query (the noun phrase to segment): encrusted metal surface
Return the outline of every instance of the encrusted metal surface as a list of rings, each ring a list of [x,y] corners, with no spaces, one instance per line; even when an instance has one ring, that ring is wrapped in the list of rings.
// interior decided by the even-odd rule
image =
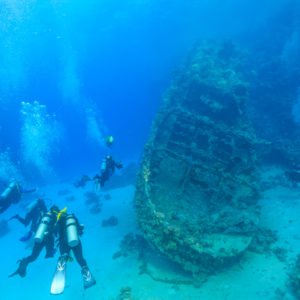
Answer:
[[[213,273],[233,263],[248,249],[257,228],[258,218],[256,209],[257,191],[255,183],[256,160],[255,153],[255,136],[244,115],[244,105],[247,98],[247,83],[243,80],[240,68],[240,55],[230,44],[203,43],[194,50],[185,68],[169,89],[154,123],[151,136],[145,148],[144,157],[138,179],[136,195],[136,206],[138,222],[147,240],[174,261],[180,263],[183,268],[196,274],[200,272]]]

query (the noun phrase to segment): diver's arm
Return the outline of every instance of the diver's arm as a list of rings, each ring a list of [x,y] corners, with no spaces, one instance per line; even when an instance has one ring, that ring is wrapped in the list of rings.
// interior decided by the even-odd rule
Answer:
[[[27,226],[30,222],[31,218],[30,214],[26,214],[25,218],[23,218],[18,215],[16,215],[16,219],[25,226]]]
[[[2,199],[0,202],[0,214],[1,214],[8,209],[11,204],[9,201],[5,200]]]
[[[84,224],[81,224],[78,219],[74,214],[73,216],[77,224],[77,226],[78,232],[80,236],[84,233]]]
[[[25,226],[26,226],[30,223],[26,221],[26,219],[21,217],[17,214],[13,216],[8,220],[12,220],[15,219],[19,221],[19,222]]]
[[[123,164],[120,162],[115,162],[115,165],[117,169],[119,169],[123,168]]]
[[[32,193],[38,190],[36,189],[38,188],[28,189],[30,190],[25,190],[21,188],[21,190],[20,188],[21,193],[27,193],[25,194],[30,193]]]

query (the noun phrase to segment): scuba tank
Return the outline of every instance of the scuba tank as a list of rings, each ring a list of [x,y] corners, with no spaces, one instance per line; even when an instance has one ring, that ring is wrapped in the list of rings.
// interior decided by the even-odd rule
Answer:
[[[104,158],[101,164],[101,168],[100,166],[101,173],[105,172],[107,167],[107,163],[105,159]]]
[[[71,214],[66,217],[65,224],[67,240],[68,244],[70,247],[74,247],[78,245],[79,243],[78,227],[78,223],[75,217]]]
[[[39,225],[35,235],[34,238],[35,242],[37,243],[41,243],[43,240],[46,233],[48,232],[50,224],[52,220],[52,216],[48,211],[43,217]]]
[[[21,195],[21,193],[18,184],[15,182],[11,182],[1,195],[1,198],[8,200],[7,199],[11,198],[11,201],[16,202],[20,199]]]
[[[6,189],[5,189],[1,195],[1,197],[6,199],[8,196],[9,198],[9,196],[13,189],[15,185],[15,183],[13,182],[11,183],[10,183]]]
[[[35,200],[31,202],[26,208],[27,211],[30,212],[37,206],[38,202],[38,200]]]

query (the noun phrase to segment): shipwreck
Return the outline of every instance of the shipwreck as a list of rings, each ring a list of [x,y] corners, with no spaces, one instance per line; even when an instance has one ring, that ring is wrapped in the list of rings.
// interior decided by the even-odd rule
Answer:
[[[145,238],[155,247],[173,261],[179,264],[186,270],[196,275],[203,272],[209,274],[217,272],[237,262],[248,249],[256,233],[259,217],[259,212],[256,205],[258,198],[256,156],[255,146],[256,138],[253,128],[247,118],[245,108],[248,97],[248,84],[244,75],[242,63],[242,54],[230,43],[203,42],[195,47],[182,70],[167,91],[159,112],[155,118],[150,138],[145,147],[144,154],[138,177],[135,201],[138,224]]]

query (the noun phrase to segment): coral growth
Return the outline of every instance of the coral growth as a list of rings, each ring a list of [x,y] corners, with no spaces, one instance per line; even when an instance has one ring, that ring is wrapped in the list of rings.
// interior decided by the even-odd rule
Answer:
[[[123,287],[122,289],[121,287],[120,293],[117,299],[118,300],[133,300],[132,295],[132,289],[129,287]]]
[[[271,252],[271,247],[278,239],[277,233],[271,230],[263,228],[259,228],[256,232],[256,233],[249,248],[250,250],[259,253]],[[275,248],[273,251],[276,256],[277,254],[279,249],[275,250]]]
[[[104,227],[113,227],[118,225],[118,219],[116,217],[112,216],[107,219],[103,220],[101,226]]]
[[[113,259],[115,259],[121,257],[126,257],[130,255],[136,254],[140,257],[147,246],[147,244],[143,237],[139,235],[135,235],[131,233],[126,235],[125,235],[120,243],[119,248],[119,250],[113,255]]]
[[[95,203],[91,205],[89,211],[91,214],[97,214],[101,213],[102,209],[102,203]]]
[[[258,191],[255,148],[258,142],[246,114],[245,104],[248,98],[249,83],[245,80],[243,65],[243,53],[230,42],[220,43],[204,42],[196,46],[189,58],[185,67],[173,83],[165,97],[160,111],[157,115],[149,141],[145,147],[144,156],[138,179],[135,199],[138,223],[146,239],[159,250],[196,276],[202,272],[213,273],[237,262],[250,245],[258,229],[259,215],[256,205],[258,198]]]
[[[84,194],[86,198],[85,203],[88,207],[89,205],[89,212],[92,214],[99,214],[102,210],[102,204],[100,195],[94,192],[87,192]]]
[[[298,255],[297,258],[296,258],[291,271],[289,275],[289,280],[288,284],[291,288],[292,291],[296,298],[296,299],[300,299],[300,255]]]
[[[101,198],[100,195],[94,192],[87,192],[84,194],[86,198],[85,203],[87,205],[93,204],[97,204],[100,203]]]

